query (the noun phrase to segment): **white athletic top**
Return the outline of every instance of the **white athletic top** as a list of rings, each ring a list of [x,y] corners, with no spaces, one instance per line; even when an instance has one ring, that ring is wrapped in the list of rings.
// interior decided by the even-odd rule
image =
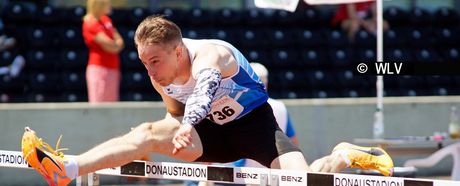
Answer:
[[[196,40],[183,38],[183,41],[188,51],[191,63],[193,64],[196,51],[205,44],[209,44],[210,43],[224,46],[229,49],[230,49],[239,67],[237,71],[234,75],[222,79],[219,87],[212,101],[211,110],[206,118],[218,124],[224,124],[233,120],[241,117],[248,113],[255,108],[266,102],[268,98],[267,92],[265,90],[263,83],[253,70],[244,56],[237,49],[227,42],[220,40]],[[169,96],[178,101],[185,104],[187,100],[192,93],[196,83],[196,80],[191,75],[189,79],[185,84],[181,85],[170,84],[170,85],[163,87],[163,91]]]

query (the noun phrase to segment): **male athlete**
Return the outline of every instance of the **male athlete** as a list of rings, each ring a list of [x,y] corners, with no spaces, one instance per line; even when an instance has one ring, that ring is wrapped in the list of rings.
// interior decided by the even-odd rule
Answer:
[[[34,131],[26,127],[22,142],[22,151],[27,162],[42,175],[50,185],[66,185],[75,177],[106,168],[120,166],[145,156],[151,152],[161,153],[177,159],[192,162],[229,162],[244,158],[249,158],[257,161],[266,167],[295,170],[311,170],[300,151],[278,127],[271,108],[267,102],[268,97],[262,82],[254,72],[245,58],[236,48],[226,42],[218,40],[194,40],[182,38],[179,26],[160,16],[150,16],[139,25],[135,34],[135,42],[139,56],[146,69],[154,87],[162,97],[167,109],[166,117],[160,121],[143,123],[124,135],[111,139],[74,158],[66,157],[58,150],[54,150],[36,136]],[[321,161],[321,167],[335,167],[341,168],[356,164],[362,167],[376,169],[389,176],[393,167],[392,159],[382,149],[376,149],[381,153],[373,155],[370,148],[362,148],[363,152],[349,148],[356,146],[341,145],[342,153],[338,165],[328,165],[330,161]]]

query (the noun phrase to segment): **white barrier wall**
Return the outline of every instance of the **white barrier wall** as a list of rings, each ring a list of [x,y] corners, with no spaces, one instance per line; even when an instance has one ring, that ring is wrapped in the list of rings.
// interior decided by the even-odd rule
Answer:
[[[153,121],[164,117],[165,111],[162,103],[144,102],[130,102],[113,104],[91,105],[85,103],[31,104],[0,104],[0,150],[20,151],[20,140],[25,126],[29,126],[36,130],[42,138],[53,146],[61,133],[63,136],[60,146],[71,148],[66,154],[79,154],[105,140],[115,136],[123,134],[131,128],[144,121]],[[360,98],[358,99],[334,99],[284,100],[291,115],[302,148],[309,162],[324,155],[329,154],[334,145],[342,141],[352,142],[354,138],[368,138],[372,137],[373,114],[375,110],[375,98]],[[415,97],[405,98],[385,98],[384,112],[385,116],[385,137],[392,137],[414,135],[431,135],[435,131],[447,131],[451,106],[455,105],[460,108],[460,97]],[[40,176],[32,171],[0,168],[0,184],[5,185],[22,185],[36,183]],[[154,160],[163,161],[173,161],[172,159],[161,156],[153,155]],[[439,171],[447,172],[452,168],[443,166]],[[396,159],[396,165],[402,163]]]
[[[301,146],[309,161],[329,153],[336,144],[342,141],[352,142],[356,138],[372,138],[372,128],[373,126],[376,98],[361,98],[359,99],[323,99],[301,100],[284,100],[292,117],[299,139]],[[384,98],[384,111],[385,137],[416,136],[427,136],[431,135],[435,132],[447,132],[450,118],[451,107],[456,106],[460,109],[460,97],[456,96],[450,97],[411,97],[389,98]]]

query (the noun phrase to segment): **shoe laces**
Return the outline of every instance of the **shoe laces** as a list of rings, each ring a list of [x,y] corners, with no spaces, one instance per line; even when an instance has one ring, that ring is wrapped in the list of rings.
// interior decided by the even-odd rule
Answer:
[[[354,156],[354,161],[352,161],[352,165],[355,165],[359,167],[367,169],[371,168],[375,168],[379,166],[378,165],[376,158],[375,160],[372,155],[367,155],[365,156]]]
[[[39,145],[46,148],[46,149],[54,155],[58,156],[62,158],[64,157],[64,153],[62,151],[68,150],[68,148],[59,148],[62,136],[61,134],[57,141],[57,142],[54,150],[48,143],[47,143],[42,140],[42,138],[39,138]]]
[[[355,165],[359,167],[367,169],[374,168],[379,168],[378,163],[374,162],[368,162],[364,164],[363,164],[359,162],[354,162],[353,165]]]

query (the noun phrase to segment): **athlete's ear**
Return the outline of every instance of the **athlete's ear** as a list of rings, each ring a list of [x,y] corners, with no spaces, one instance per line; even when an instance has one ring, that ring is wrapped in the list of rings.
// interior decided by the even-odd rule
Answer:
[[[177,59],[180,60],[182,56],[182,46],[183,45],[179,44],[175,47],[175,51]]]

